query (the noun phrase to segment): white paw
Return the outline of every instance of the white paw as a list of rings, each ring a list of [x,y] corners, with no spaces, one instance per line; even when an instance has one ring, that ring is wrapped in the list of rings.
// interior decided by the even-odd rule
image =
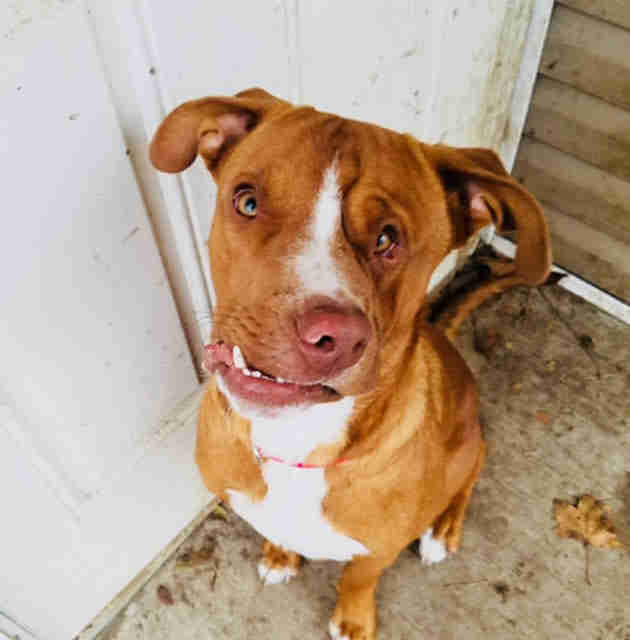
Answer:
[[[288,583],[297,573],[296,569],[289,567],[285,567],[276,569],[268,567],[262,560],[258,565],[258,573],[261,580],[265,585],[268,585],[284,583]]]
[[[436,540],[433,536],[433,529],[429,528],[422,536],[420,540],[419,550],[422,562],[425,565],[431,565],[443,561],[448,555],[446,548],[442,541]]]
[[[338,626],[331,620],[329,623],[329,635],[332,640],[349,640],[348,636],[344,635],[341,635],[341,632]]]

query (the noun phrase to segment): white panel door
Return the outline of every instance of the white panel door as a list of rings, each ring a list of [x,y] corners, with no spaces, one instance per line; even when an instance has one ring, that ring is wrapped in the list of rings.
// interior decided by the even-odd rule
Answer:
[[[179,430],[162,419],[199,385],[195,370],[121,131],[85,9],[79,2],[29,1],[5,4],[1,16],[0,134],[2,183],[0,285],[0,631],[20,623],[40,639],[69,640],[188,523],[208,499],[198,479],[193,460],[193,419]]]

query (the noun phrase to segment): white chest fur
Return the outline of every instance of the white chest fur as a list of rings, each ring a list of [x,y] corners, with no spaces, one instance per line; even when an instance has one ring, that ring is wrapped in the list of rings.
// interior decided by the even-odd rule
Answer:
[[[323,514],[322,503],[328,491],[324,468],[300,468],[291,466],[291,462],[305,461],[312,451],[321,445],[338,442],[342,439],[354,408],[354,399],[347,397],[337,402],[311,406],[306,408],[290,408],[271,414],[244,405],[231,395],[219,376],[218,385],[236,412],[251,420],[252,447],[260,449],[264,455],[277,457],[287,462],[266,461],[261,465],[268,491],[263,501],[253,503],[245,494],[228,489],[232,508],[272,543],[312,559],[350,560],[353,556],[369,553],[362,544],[335,530]]]
[[[274,544],[312,559],[329,559],[341,561],[348,561],[354,556],[368,553],[367,549],[360,543],[334,529],[322,513],[322,502],[328,490],[323,468],[299,468],[273,461],[267,461],[263,466],[263,473],[268,489],[265,499],[255,504],[247,496],[236,491],[229,491],[232,508],[266,538]]]

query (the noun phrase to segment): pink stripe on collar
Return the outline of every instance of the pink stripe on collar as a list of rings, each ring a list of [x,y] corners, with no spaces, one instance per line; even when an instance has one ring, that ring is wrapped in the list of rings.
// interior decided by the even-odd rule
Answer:
[[[264,454],[264,453],[260,447],[255,447],[255,454],[258,461],[266,460],[270,460],[290,466],[290,467],[307,469],[320,468],[324,468],[332,466],[336,466],[345,463],[349,460],[345,458],[341,458],[334,462],[326,465],[321,465],[305,463],[302,462],[292,463],[278,457]]]

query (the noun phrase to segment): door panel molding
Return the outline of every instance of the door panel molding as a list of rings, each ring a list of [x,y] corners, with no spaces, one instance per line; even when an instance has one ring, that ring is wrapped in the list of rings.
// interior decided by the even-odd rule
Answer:
[[[0,607],[0,640],[44,640],[38,636],[29,628],[21,624],[11,616],[8,612],[4,611]]]

